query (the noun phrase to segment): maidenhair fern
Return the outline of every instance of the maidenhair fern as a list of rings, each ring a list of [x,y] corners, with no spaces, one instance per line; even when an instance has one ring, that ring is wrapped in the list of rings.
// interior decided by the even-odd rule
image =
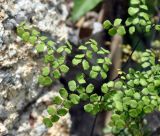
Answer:
[[[160,25],[155,25],[153,21],[151,21],[150,13],[149,15],[148,12],[148,6],[146,4],[146,0],[130,0],[130,8],[129,6],[128,11],[129,17],[125,20],[123,20],[126,23],[122,25],[122,19],[118,18],[114,20],[113,24],[108,20],[107,19],[104,23],[104,28],[108,30],[108,33],[112,36],[116,34],[117,33],[122,36],[126,34],[126,29],[131,35],[135,33],[135,31],[141,28],[141,32],[143,29],[143,32],[150,32],[153,26],[156,30],[160,30]]]
[[[123,72],[119,76],[119,80],[115,80],[107,82],[105,79],[107,78],[107,73],[111,64],[110,58],[108,57],[110,52],[98,45],[96,41],[91,39],[78,47],[79,53],[74,56],[72,60],[72,67],[79,67],[83,70],[78,73],[68,83],[69,92],[66,88],[61,88],[59,91],[59,95],[54,97],[52,101],[53,105],[49,106],[47,110],[48,112],[48,117],[45,117],[43,121],[47,127],[51,127],[53,123],[58,121],[61,116],[65,116],[73,105],[79,104],[81,100],[89,102],[84,105],[84,110],[94,115],[102,111],[112,111],[113,113],[108,129],[111,132],[116,135],[125,135],[144,136],[145,132],[143,128],[144,124],[143,120],[145,115],[154,111],[155,110],[160,110],[160,99],[159,95],[160,81],[160,64],[156,63],[154,54],[151,50],[147,50],[142,55],[139,61],[141,67],[141,71],[137,71],[131,68],[130,68],[128,73]],[[71,70],[70,67],[66,62],[66,56],[69,54],[74,54],[72,50],[72,45],[68,42],[61,46],[56,45],[56,43],[46,37],[41,35],[37,30],[28,26],[24,23],[22,23],[17,27],[17,32],[24,42],[28,42],[34,46],[38,53],[43,53],[46,66],[43,68],[38,80],[41,85],[46,86],[51,85],[54,80],[58,79]],[[142,28],[143,32],[150,32],[151,29],[160,30],[160,25],[156,25],[156,22],[152,22],[150,16],[147,11],[148,9],[145,0],[130,0],[130,6],[128,10],[129,18],[125,20],[118,18],[112,23],[107,19],[104,23],[104,28],[108,30],[108,32],[112,37],[116,34],[122,35],[122,36],[129,32],[129,34],[134,34],[138,28]],[[97,94],[95,91],[95,85],[91,82],[87,81],[87,77],[93,80],[105,80],[106,82],[102,84],[101,89]]]

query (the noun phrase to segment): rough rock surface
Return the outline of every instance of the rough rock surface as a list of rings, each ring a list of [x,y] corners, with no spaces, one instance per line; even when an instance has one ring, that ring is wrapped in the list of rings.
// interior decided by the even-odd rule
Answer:
[[[37,27],[40,31],[47,35],[51,36],[51,38],[57,42],[61,42],[63,38],[67,38],[67,28],[64,22],[68,14],[67,10],[64,4],[65,0],[0,0],[0,136],[38,136],[53,136],[68,135],[68,132],[70,125],[69,115],[62,119],[52,128],[48,130],[42,123],[42,118],[45,113],[46,115],[46,107],[49,102],[51,97],[56,94],[56,92],[60,86],[60,83],[55,83],[52,87],[48,88],[44,88],[40,87],[37,83],[37,79],[40,69],[43,65],[41,57],[37,54],[32,46],[27,44],[25,46],[16,35],[15,31],[15,27],[22,21],[26,21],[31,23]]]

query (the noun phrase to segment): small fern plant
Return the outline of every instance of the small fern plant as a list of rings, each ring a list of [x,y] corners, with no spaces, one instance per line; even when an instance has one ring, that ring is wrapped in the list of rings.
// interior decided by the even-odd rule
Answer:
[[[146,50],[141,56],[140,61],[141,71],[130,68],[128,73],[122,72],[115,80],[107,82],[107,73],[111,64],[111,59],[108,57],[110,52],[98,45],[96,41],[91,39],[82,45],[78,46],[79,53],[74,56],[72,60],[72,67],[76,68],[80,67],[82,71],[76,74],[68,83],[68,89],[62,87],[59,91],[59,95],[55,96],[52,101],[53,105],[49,106],[47,110],[49,115],[42,120],[47,127],[52,127],[53,123],[58,121],[61,116],[65,116],[68,112],[70,108],[82,101],[87,101],[88,103],[84,105],[84,110],[94,115],[102,111],[112,111],[113,113],[108,128],[110,132],[116,135],[138,136],[142,136],[146,135],[147,130],[144,129],[145,124],[144,117],[155,110],[160,110],[160,98],[159,94],[160,82],[160,64],[156,63],[156,58],[154,54],[151,50]],[[66,64],[66,58],[69,54],[73,55],[72,45],[68,42],[61,46],[50,40],[45,36],[42,36],[36,28],[28,26],[23,21],[17,28],[17,34],[21,37],[24,42],[28,42],[35,46],[36,52],[44,54],[44,62],[46,66],[43,68],[41,74],[38,79],[39,83],[44,86],[49,86],[56,80],[63,76],[70,71],[71,66]],[[153,21],[148,13],[148,8],[145,0],[130,0],[130,6],[128,10],[129,17],[125,20],[118,18],[112,23],[108,20],[105,21],[103,25],[106,30],[108,30],[108,34],[112,36],[116,34],[123,36],[126,34],[134,35],[136,31],[140,31],[144,33],[149,33],[152,29],[160,31],[160,26]],[[99,93],[95,92],[95,86],[92,81],[96,81],[101,80],[106,81],[101,86]]]

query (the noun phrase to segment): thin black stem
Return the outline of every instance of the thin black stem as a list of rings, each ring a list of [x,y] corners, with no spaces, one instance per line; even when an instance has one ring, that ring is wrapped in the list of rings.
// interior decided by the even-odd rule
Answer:
[[[123,67],[122,65],[122,70],[127,66],[133,54],[137,48],[141,40],[140,38],[139,40],[137,40],[136,44],[132,51],[132,52],[126,62],[127,63],[124,63]]]
[[[90,136],[93,136],[94,132],[94,130],[96,123],[98,115],[97,113],[94,119],[91,131]]]

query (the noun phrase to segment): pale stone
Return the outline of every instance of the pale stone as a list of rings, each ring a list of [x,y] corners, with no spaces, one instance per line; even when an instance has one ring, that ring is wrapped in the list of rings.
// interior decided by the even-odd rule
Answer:
[[[68,35],[68,29],[65,24],[66,17],[68,16],[68,12],[65,4],[64,3],[65,0],[4,0],[0,0],[1,9],[0,10],[0,106],[0,120],[4,120],[2,124],[0,121],[0,136],[10,134],[13,136],[43,136],[44,133],[48,133],[48,129],[43,125],[42,120],[43,116],[42,115],[45,110],[46,112],[47,104],[51,99],[57,92],[60,86],[58,82],[50,88],[43,88],[38,85],[37,79],[42,67],[44,66],[42,57],[37,53],[32,45],[28,44],[24,44],[19,37],[15,34],[15,29],[21,21],[25,21],[29,23],[31,19],[33,27],[34,26],[52,39],[57,43],[61,43],[63,39],[67,39]],[[69,129],[70,122],[65,126]],[[69,116],[67,116],[69,121]]]

